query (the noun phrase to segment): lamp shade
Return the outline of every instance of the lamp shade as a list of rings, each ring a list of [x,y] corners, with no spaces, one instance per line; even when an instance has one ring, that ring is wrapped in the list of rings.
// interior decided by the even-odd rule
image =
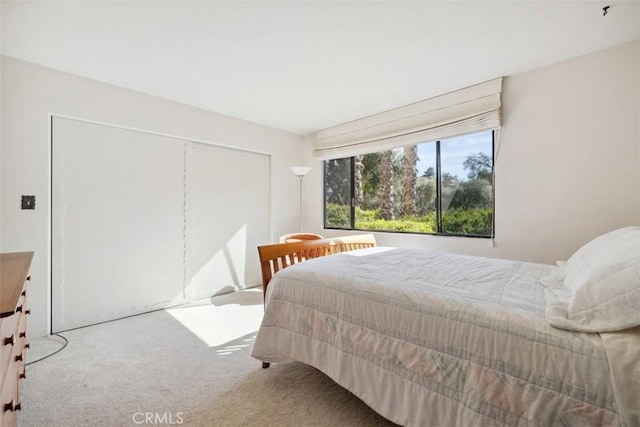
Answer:
[[[307,174],[311,169],[311,167],[301,166],[291,166],[290,168],[295,175],[299,176],[303,176]]]

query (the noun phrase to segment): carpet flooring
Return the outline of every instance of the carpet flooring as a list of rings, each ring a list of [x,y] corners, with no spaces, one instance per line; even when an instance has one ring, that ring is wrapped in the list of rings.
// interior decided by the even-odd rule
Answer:
[[[22,384],[22,411],[18,418],[18,427],[49,427],[169,425],[208,426],[393,426],[354,396],[315,369],[300,363],[274,364],[268,369],[262,369],[260,362],[249,356],[262,315],[262,295],[260,290],[251,289],[215,297],[192,304],[82,328],[63,333],[70,343],[61,352],[27,367],[27,377]],[[53,336],[32,341],[28,362],[37,359],[61,346],[59,338]]]

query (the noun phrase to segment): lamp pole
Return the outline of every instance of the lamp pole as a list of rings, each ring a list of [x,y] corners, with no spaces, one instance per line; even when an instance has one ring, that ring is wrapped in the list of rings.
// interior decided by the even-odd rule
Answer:
[[[304,175],[298,175],[299,180],[300,196],[299,194],[300,200],[300,206],[299,210],[300,216],[300,231],[302,234],[303,230],[303,225],[304,221],[303,214],[303,181]]]
[[[294,174],[298,177],[299,181],[299,198],[300,196],[299,204],[300,226],[300,232],[303,233],[303,226],[304,222],[303,215],[303,178],[311,169],[310,167],[302,166],[292,166],[290,168]]]

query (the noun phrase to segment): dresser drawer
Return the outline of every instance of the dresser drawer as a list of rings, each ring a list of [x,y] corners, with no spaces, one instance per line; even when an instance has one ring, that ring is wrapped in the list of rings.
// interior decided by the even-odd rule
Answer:
[[[18,324],[21,316],[18,314],[14,314],[14,315],[7,317],[1,319],[0,328],[0,371],[4,373],[6,370],[15,348],[19,345],[20,341],[18,334]]]
[[[14,427],[16,424],[17,415],[17,411],[8,411],[3,413],[0,417],[0,426],[5,427]]]
[[[10,363],[8,368],[6,377],[2,385],[2,390],[0,393],[0,411],[2,411],[0,415],[0,426],[5,427],[14,427],[17,414],[18,396],[18,386],[17,382],[18,374],[18,364],[14,363]]]
[[[5,411],[7,412],[3,412],[0,416],[0,426],[5,427],[14,427],[16,424],[17,417],[18,413],[18,411]]]
[[[30,312],[26,300],[22,306],[24,310],[22,313],[19,313],[17,329],[16,330],[17,345],[24,346],[28,342],[27,337],[27,327],[28,315]]]

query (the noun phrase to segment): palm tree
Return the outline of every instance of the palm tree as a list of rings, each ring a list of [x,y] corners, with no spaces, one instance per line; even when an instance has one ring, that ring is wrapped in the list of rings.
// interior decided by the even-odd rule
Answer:
[[[401,216],[415,216],[417,212],[416,203],[416,191],[417,169],[418,156],[417,145],[405,146],[402,163],[402,183]]]
[[[354,176],[355,188],[354,190],[355,206],[359,207],[362,205],[363,197],[363,193],[362,172],[364,167],[363,163],[364,155],[355,156],[354,167]]]
[[[394,175],[393,170],[393,150],[387,150],[382,153],[380,165],[381,169],[380,195],[381,199],[381,206],[380,211],[381,217],[385,220],[389,220],[393,219],[393,179]]]

